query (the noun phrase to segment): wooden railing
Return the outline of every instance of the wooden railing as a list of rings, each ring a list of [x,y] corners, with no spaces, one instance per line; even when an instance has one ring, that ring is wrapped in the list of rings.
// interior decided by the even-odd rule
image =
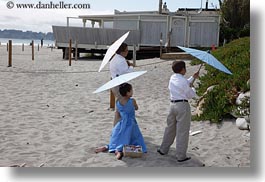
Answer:
[[[113,29],[91,28],[76,27],[58,26],[54,26],[52,27],[53,29],[54,37],[57,43],[68,43],[70,39],[74,42],[77,41],[79,45],[80,44],[99,45],[110,45],[128,31],[128,30]],[[127,45],[138,45],[140,42],[140,32],[137,30],[131,30],[129,35],[126,40]]]

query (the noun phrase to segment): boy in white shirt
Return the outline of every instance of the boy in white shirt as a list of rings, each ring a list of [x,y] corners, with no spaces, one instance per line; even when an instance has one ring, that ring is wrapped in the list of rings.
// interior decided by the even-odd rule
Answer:
[[[171,145],[172,145],[176,137],[176,155],[178,162],[183,162],[190,159],[190,157],[187,157],[186,154],[188,146],[190,125],[191,119],[191,113],[190,106],[188,100],[196,96],[195,89],[191,86],[195,79],[199,77],[199,72],[196,72],[193,76],[188,79],[184,78],[186,71],[186,66],[184,61],[174,61],[172,65],[172,69],[174,73],[170,78],[168,87],[170,92],[170,98],[171,100],[169,113],[167,119],[167,126],[165,129],[162,143],[160,148],[156,151],[162,155],[167,154]]]

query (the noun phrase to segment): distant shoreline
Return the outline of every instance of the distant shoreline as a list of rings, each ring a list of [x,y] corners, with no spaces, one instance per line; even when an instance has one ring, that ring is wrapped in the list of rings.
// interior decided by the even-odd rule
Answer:
[[[41,44],[41,39],[25,39],[9,38],[1,38],[0,36],[0,45],[6,45],[10,39],[11,41],[12,39],[12,44],[15,45],[23,45],[21,44],[27,45],[31,45],[29,44],[33,41],[31,40],[34,40],[34,44]],[[43,44],[44,46],[53,45],[51,44],[55,45],[55,41],[53,40],[48,40],[44,39],[43,42]]]
[[[3,29],[5,30],[0,30],[0,38],[4,38],[21,39],[39,39],[52,40],[54,39],[53,34],[52,32],[45,33],[41,32],[26,31],[11,29]]]

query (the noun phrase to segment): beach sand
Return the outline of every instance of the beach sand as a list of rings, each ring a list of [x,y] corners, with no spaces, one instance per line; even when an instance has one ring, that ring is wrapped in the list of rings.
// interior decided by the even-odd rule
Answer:
[[[35,60],[31,61],[31,47],[25,47],[25,51],[21,52],[21,46],[14,46],[12,67],[7,67],[8,63],[6,46],[1,45],[0,50],[0,166],[24,165],[28,167],[119,167],[198,167],[202,166],[209,167],[250,167],[250,140],[248,131],[239,130],[235,124],[235,120],[227,120],[219,124],[212,124],[208,121],[192,122],[190,130],[203,132],[190,137],[188,154],[193,159],[180,163],[175,159],[175,144],[173,144],[168,155],[164,156],[159,155],[156,150],[161,143],[169,107],[169,93],[167,87],[168,81],[172,73],[171,68],[172,60],[162,60],[158,58],[141,60],[136,61],[135,71],[145,70],[149,72],[129,82],[134,86],[134,96],[140,108],[136,113],[136,118],[148,148],[148,153],[141,158],[133,158],[125,157],[121,160],[116,160],[115,155],[110,153],[94,153],[94,148],[108,144],[113,122],[114,111],[109,108],[109,91],[105,91],[98,94],[91,93],[111,79],[107,64],[101,73],[97,72],[102,60],[89,60],[81,59],[77,61],[72,60],[72,66],[68,66],[68,61],[62,59],[62,51],[57,49],[50,49],[43,47],[38,51],[35,47]],[[187,77],[196,72],[199,66],[190,66],[187,60]],[[192,100],[190,105],[194,106],[195,100]],[[196,108],[192,107],[193,113]]]

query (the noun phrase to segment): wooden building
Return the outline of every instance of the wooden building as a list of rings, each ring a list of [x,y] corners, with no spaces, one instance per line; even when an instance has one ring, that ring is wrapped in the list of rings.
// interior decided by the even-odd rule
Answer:
[[[106,50],[108,45],[110,45],[121,36],[128,31],[131,31],[125,42],[129,45],[129,50],[135,49],[138,51],[151,49],[155,50],[159,50],[160,45],[167,47],[176,48],[177,46],[194,47],[209,47],[214,46],[218,47],[219,43],[220,16],[218,10],[214,9],[179,9],[175,12],[170,12],[165,7],[160,11],[149,11],[127,12],[122,12],[115,10],[114,15],[90,15],[75,17],[67,17],[67,26],[53,26],[53,31],[56,42],[56,46],[63,49],[65,51],[68,46],[70,39],[77,44],[78,52],[95,52],[104,53]],[[83,23],[83,27],[74,27],[69,24],[71,18],[79,18]]]

